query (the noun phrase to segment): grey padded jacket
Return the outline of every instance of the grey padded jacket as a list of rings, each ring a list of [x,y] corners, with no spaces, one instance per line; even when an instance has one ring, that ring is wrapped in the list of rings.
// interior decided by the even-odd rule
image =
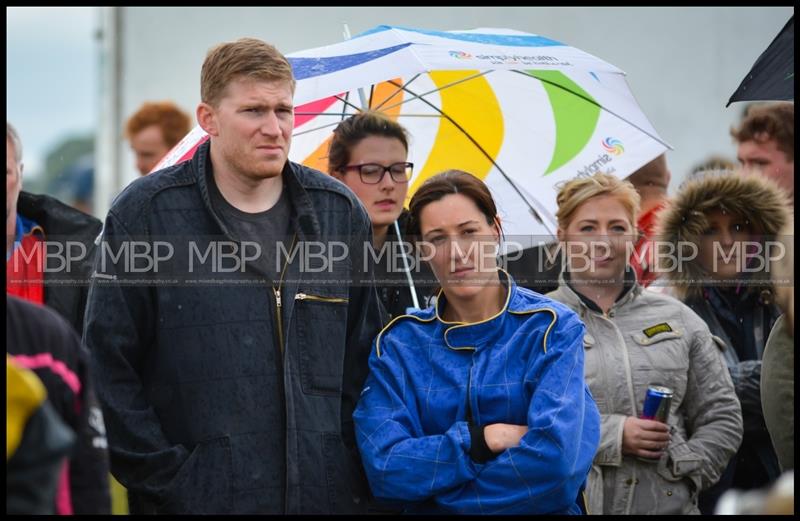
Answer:
[[[592,514],[698,514],[697,493],[715,483],[741,443],[742,421],[740,405],[723,358],[706,325],[692,310],[674,298],[646,290],[634,282],[606,314],[589,305],[566,283],[562,273],[560,288],[547,296],[566,304],[578,313],[587,327],[584,342],[586,379],[601,415],[601,440],[587,484],[588,511]],[[660,383],[674,389],[669,418],[671,441],[663,456],[656,462],[646,462],[622,453],[623,426],[627,416],[640,416],[647,387],[652,383]]]

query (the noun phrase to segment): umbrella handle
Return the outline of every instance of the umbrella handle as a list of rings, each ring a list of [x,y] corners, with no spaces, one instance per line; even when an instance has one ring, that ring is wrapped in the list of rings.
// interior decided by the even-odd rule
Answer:
[[[406,274],[409,285],[409,290],[411,294],[413,303],[417,309],[421,309],[419,303],[415,287],[407,257],[404,252],[402,256],[404,265],[404,270]],[[397,219],[394,223],[395,230],[398,238],[402,241],[402,239]]]

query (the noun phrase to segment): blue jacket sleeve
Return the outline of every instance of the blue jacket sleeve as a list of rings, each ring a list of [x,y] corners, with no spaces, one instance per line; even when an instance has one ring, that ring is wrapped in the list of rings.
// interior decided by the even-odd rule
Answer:
[[[377,355],[374,343],[369,362],[370,372],[354,414],[357,440],[372,492],[377,498],[410,502],[430,498],[470,481],[477,475],[477,466],[469,458],[470,439],[467,422],[457,422],[441,435],[424,436],[416,400],[401,361],[396,356],[395,350],[404,348],[396,345],[395,338],[390,332],[381,339],[381,357]]]
[[[454,511],[492,513],[577,513],[575,503],[584,484],[599,442],[600,416],[584,380],[583,325],[576,318],[559,316],[557,323],[547,340],[547,350],[530,361],[526,372],[525,383],[532,396],[528,409],[527,419],[529,430],[522,438],[519,446],[508,449],[482,467],[475,479],[443,494],[436,498],[438,505]]]

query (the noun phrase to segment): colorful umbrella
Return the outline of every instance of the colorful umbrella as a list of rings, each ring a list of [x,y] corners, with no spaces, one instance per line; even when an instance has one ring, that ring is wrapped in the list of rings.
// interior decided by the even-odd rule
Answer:
[[[327,152],[332,130],[344,118],[366,107],[384,112],[404,125],[411,134],[409,158],[416,165],[408,197],[430,176],[454,167],[471,173],[484,180],[495,195],[507,235],[530,238],[530,247],[550,239],[555,229],[556,184],[574,177],[601,171],[625,177],[669,148],[642,113],[619,69],[583,51],[537,35],[504,29],[481,29],[443,32],[386,26],[380,26],[344,42],[287,55],[297,79],[295,125],[290,159],[326,171]],[[190,156],[204,132],[197,128],[158,167],[162,167]]]

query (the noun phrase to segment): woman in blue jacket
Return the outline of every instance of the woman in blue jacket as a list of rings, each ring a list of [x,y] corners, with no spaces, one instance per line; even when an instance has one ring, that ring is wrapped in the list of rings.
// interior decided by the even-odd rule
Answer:
[[[513,513],[581,513],[581,493],[599,441],[599,414],[583,379],[583,325],[573,311],[541,295],[517,286],[506,272],[498,268],[495,256],[502,232],[496,208],[486,185],[468,173],[451,170],[427,180],[410,202],[411,229],[422,239],[420,253],[429,263],[442,288],[433,307],[396,318],[376,337],[370,359],[370,373],[354,415],[358,443],[373,494],[379,499],[401,502],[406,512]]]

